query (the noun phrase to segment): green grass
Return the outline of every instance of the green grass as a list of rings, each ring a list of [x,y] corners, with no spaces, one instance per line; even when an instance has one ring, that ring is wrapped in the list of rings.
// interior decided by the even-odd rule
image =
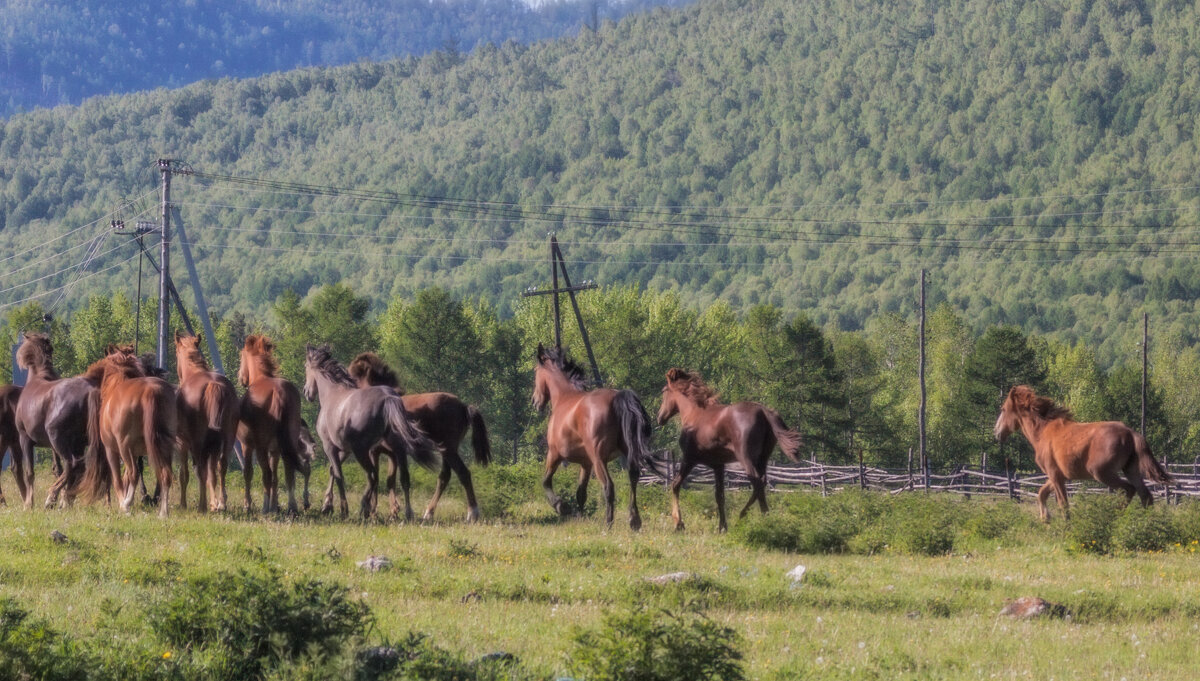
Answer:
[[[829,509],[859,518],[855,535],[815,541],[835,552],[797,553],[748,546],[736,517],[730,535],[718,535],[710,491],[702,488],[685,494],[686,533],[674,533],[661,488],[641,489],[644,530],[636,535],[627,529],[622,484],[614,528],[605,530],[600,513],[559,522],[543,501],[534,468],[493,468],[474,471],[488,520],[466,526],[461,490],[455,482],[431,524],[344,520],[308,514],[294,520],[233,515],[206,517],[174,508],[166,521],[140,510],[128,516],[102,506],[27,512],[12,506],[15,490],[9,475],[2,478],[11,505],[0,509],[0,592],[61,631],[83,638],[124,623],[133,632],[152,605],[165,599],[173,586],[201,576],[257,565],[276,566],[287,579],[316,579],[346,585],[374,614],[376,639],[398,641],[413,631],[426,634],[439,646],[469,658],[503,649],[548,678],[568,672],[576,633],[635,607],[666,608],[703,607],[714,622],[737,630],[750,679],[849,679],[1126,678],[1192,679],[1200,663],[1195,643],[1200,633],[1200,550],[1187,543],[1152,552],[1118,549],[1106,556],[1072,550],[1070,525],[1058,519],[1048,527],[1035,522],[1033,505],[943,497],[894,501],[880,497],[821,498],[807,493],[772,493],[772,522],[794,522],[804,508]],[[892,544],[913,519],[932,514],[947,518],[953,548],[933,557]],[[1030,595],[1065,604],[1073,619],[1017,622],[996,617],[1005,600]],[[355,562],[380,553],[395,561],[391,569],[373,574],[356,568]],[[428,498],[433,477],[421,470],[413,500],[419,514]],[[644,578],[678,571],[693,573],[696,579],[669,585],[648,584]],[[1195,506],[1170,510],[1177,526],[1195,526]],[[793,588],[784,574],[799,563],[808,567],[805,584]],[[240,506],[240,479],[230,476],[230,497]],[[865,508],[895,503],[894,518]],[[1138,516],[1117,525],[1119,534],[1147,519]],[[326,474],[320,468],[312,481],[322,494]],[[746,492],[731,492],[730,507],[745,502]],[[63,545],[49,539],[53,529],[68,535]],[[361,492],[361,477],[351,473],[353,495]],[[575,476],[559,475],[564,492]],[[855,540],[876,531],[879,541]],[[39,489],[50,477],[39,470]]]

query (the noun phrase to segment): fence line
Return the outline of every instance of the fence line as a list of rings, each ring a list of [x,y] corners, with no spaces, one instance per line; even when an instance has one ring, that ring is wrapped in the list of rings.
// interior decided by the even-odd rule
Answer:
[[[770,488],[817,488],[824,494],[854,488],[886,492],[892,494],[925,489],[921,472],[904,469],[890,469],[853,465],[829,465],[816,463],[790,464],[768,466],[767,481]],[[992,472],[964,465],[947,472],[929,472],[929,491],[984,495],[1007,496],[1014,498],[1035,498],[1039,489],[1046,481],[1046,475]],[[1175,501],[1183,497],[1200,497],[1200,472],[1194,464],[1166,464],[1173,479],[1171,486],[1148,483],[1149,488],[1156,496]],[[644,471],[641,479],[644,484],[665,484],[674,473],[676,465],[664,451],[655,455],[655,470]],[[749,486],[749,480],[738,463],[726,466],[726,486],[731,487]],[[706,467],[695,467],[684,484],[711,485],[715,482],[711,470]],[[1067,483],[1068,493],[1108,491],[1101,483],[1072,481]]]

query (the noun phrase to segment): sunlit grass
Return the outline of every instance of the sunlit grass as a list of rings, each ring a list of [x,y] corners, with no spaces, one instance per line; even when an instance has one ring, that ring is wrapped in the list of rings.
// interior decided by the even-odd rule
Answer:
[[[504,649],[548,676],[566,671],[575,628],[596,625],[605,613],[639,604],[675,608],[698,603],[716,620],[741,632],[750,679],[833,678],[929,679],[950,678],[1192,679],[1200,663],[1196,642],[1200,634],[1200,558],[1186,545],[1159,552],[1095,556],[1071,552],[1063,521],[1047,526],[1028,521],[1033,508],[992,501],[962,502],[964,508],[1011,515],[1019,528],[996,539],[958,538],[949,555],[926,557],[886,550],[876,555],[803,555],[748,548],[733,536],[717,535],[709,490],[687,492],[688,531],[673,532],[662,489],[641,489],[644,529],[636,535],[627,529],[622,492],[613,529],[605,529],[600,514],[560,521],[552,516],[535,483],[523,489],[500,489],[495,485],[523,486],[536,480],[536,470],[477,470],[482,505],[493,519],[467,526],[460,487],[453,486],[432,524],[327,518],[311,512],[293,520],[231,514],[206,516],[174,508],[166,521],[145,510],[126,516],[102,506],[27,512],[13,506],[11,477],[3,478],[10,505],[0,510],[0,592],[73,634],[87,636],[104,617],[135,618],[176,580],[262,562],[278,566],[285,574],[343,582],[373,609],[379,637],[397,639],[410,630],[428,633],[442,646],[471,656]],[[1065,604],[1075,615],[1069,620],[1013,621],[996,616],[1006,599],[1030,595]],[[371,555],[387,555],[394,563],[390,570],[370,574],[354,564]],[[678,571],[693,573],[697,579],[662,587],[644,578]],[[413,502],[419,513],[428,498],[431,476],[421,471]],[[798,563],[808,567],[805,583],[794,587],[784,575]],[[323,468],[314,475],[314,506],[319,507],[326,479]],[[230,476],[231,507],[240,508],[240,479]],[[770,496],[778,513],[787,505],[782,492]],[[66,544],[50,540],[53,529],[68,535]],[[353,495],[361,493],[361,478],[352,476]],[[745,492],[732,492],[730,506],[745,498]],[[496,520],[499,509],[508,509],[510,518]]]

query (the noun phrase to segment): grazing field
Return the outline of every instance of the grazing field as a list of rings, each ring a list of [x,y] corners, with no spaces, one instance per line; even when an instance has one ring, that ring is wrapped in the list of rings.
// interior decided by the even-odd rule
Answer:
[[[824,499],[808,493],[771,493],[772,513],[767,519],[731,520],[732,532],[718,535],[710,490],[699,487],[685,494],[686,533],[673,532],[662,489],[642,489],[643,532],[629,532],[623,509],[607,531],[590,501],[583,517],[557,521],[541,498],[535,465],[476,470],[485,522],[466,525],[460,486],[452,486],[434,523],[410,524],[333,519],[310,512],[294,520],[233,514],[205,517],[173,506],[166,521],[143,509],[127,516],[100,506],[28,512],[12,506],[12,477],[3,477],[10,505],[0,509],[0,595],[78,639],[101,636],[131,641],[145,654],[181,657],[182,651],[157,650],[141,615],[192,578],[224,571],[275,567],[282,579],[314,578],[341,584],[370,608],[376,623],[363,645],[400,640],[409,632],[425,632],[436,645],[469,659],[498,651],[511,652],[533,679],[574,674],[575,634],[638,605],[680,613],[694,606],[738,632],[747,679],[1123,679],[1193,679],[1200,664],[1200,552],[1189,538],[1200,525],[1200,507],[1122,511],[1107,500],[1078,500],[1073,521],[1038,524],[1031,504],[911,495],[908,499],[851,493]],[[1070,618],[1019,621],[997,616],[1006,599],[1035,595],[1067,607]],[[1105,514],[1115,515],[1110,554],[1092,554],[1080,541]],[[1155,540],[1162,550],[1130,551],[1128,537],[1163,523],[1173,529]],[[421,470],[413,503],[419,512],[429,495],[433,477]],[[371,573],[355,565],[371,555],[386,555],[394,565]],[[658,585],[646,578],[680,571],[692,574],[686,581]],[[808,569],[797,586],[785,575],[799,564]],[[230,501],[240,501],[240,478],[230,476]],[[349,468],[351,489],[361,493],[361,471]],[[739,508],[748,492],[731,492],[730,508]],[[312,483],[323,491],[325,472],[319,468]],[[559,475],[564,494],[572,476]],[[784,552],[770,546],[791,546],[803,552]],[[67,536],[65,543],[52,540],[54,530]]]

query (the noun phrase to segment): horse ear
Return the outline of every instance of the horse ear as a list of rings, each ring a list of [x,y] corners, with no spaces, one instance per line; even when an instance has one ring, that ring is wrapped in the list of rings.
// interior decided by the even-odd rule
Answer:
[[[119,350],[115,344],[110,343],[105,346],[104,351],[104,355],[106,356],[114,354]]]
[[[668,382],[673,383],[679,379],[680,370],[673,367],[666,372],[666,378]]]
[[[178,343],[181,337],[181,335],[178,329],[176,329],[178,328],[174,329],[174,343]]]
[[[536,357],[539,363],[544,361],[546,353],[545,349],[542,343],[539,342],[536,351]]]

